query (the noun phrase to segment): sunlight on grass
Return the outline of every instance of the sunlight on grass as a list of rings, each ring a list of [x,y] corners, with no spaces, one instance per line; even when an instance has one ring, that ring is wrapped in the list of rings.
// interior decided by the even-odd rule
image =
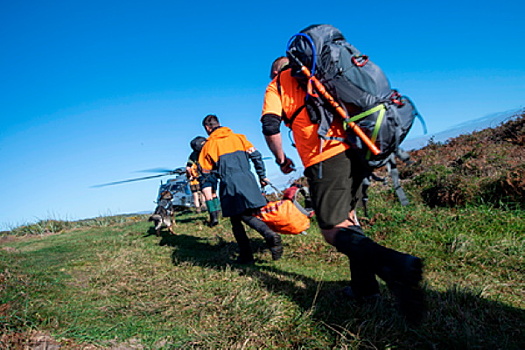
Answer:
[[[262,241],[251,232],[258,263],[250,267],[239,267],[231,264],[237,250],[225,219],[216,230],[201,226],[203,217],[196,214],[181,214],[175,237],[163,232],[163,237],[149,236],[150,224],[144,220],[102,226],[78,227],[45,237],[21,238],[5,243],[0,253],[2,318],[1,329],[12,334],[34,328],[48,332],[56,338],[108,347],[125,344],[130,347],[163,348],[182,347],[227,348],[248,346],[252,348],[403,347],[416,344],[425,347],[434,342],[451,345],[496,344],[503,339],[510,348],[521,338],[507,329],[518,328],[524,306],[523,249],[523,212],[496,212],[489,208],[441,209],[430,212],[422,206],[407,208],[380,202],[383,193],[375,193],[373,209],[374,217],[365,225],[369,234],[388,246],[418,254],[425,258],[429,305],[435,310],[415,334],[409,331],[397,315],[392,300],[383,284],[385,300],[379,304],[360,307],[341,298],[340,290],[349,282],[348,260],[325,243],[315,227],[305,236],[284,236],[285,258],[273,263]],[[482,322],[465,322],[466,318],[485,320],[493,317],[505,318],[503,325],[497,326]]]
[[[436,349],[521,349],[525,348],[524,322],[525,318],[525,219],[519,185],[522,178],[507,177],[507,186],[497,176],[498,186],[487,188],[482,201],[474,195],[474,186],[461,186],[469,182],[468,171],[480,185],[479,174],[494,165],[501,166],[502,158],[499,152],[489,152],[489,163],[480,163],[482,149],[468,136],[463,144],[473,144],[458,154],[458,148],[445,145],[429,145],[431,172],[420,164],[408,170],[405,189],[411,202],[409,206],[400,206],[392,188],[375,182],[370,188],[369,217],[359,217],[366,234],[382,245],[422,257],[425,264],[425,285],[430,313],[420,325],[408,325],[398,314],[393,297],[381,281],[382,300],[358,305],[344,297],[342,291],[350,279],[348,259],[323,241],[314,219],[307,235],[282,236],[285,252],[281,260],[273,262],[262,237],[250,230],[256,265],[244,266],[233,264],[238,252],[227,218],[214,228],[205,226],[206,215],[192,212],[178,213],[174,236],[165,231],[158,238],[145,215],[102,217],[75,222],[46,220],[16,228],[0,237],[0,347],[15,349],[46,344],[61,345],[65,348],[140,349],[171,349],[175,348],[234,349]],[[453,151],[453,157],[439,164],[447,155],[442,152],[445,148]],[[507,191],[505,196],[494,194],[498,190]],[[505,135],[512,130],[497,129]],[[466,178],[456,177],[461,172]]]

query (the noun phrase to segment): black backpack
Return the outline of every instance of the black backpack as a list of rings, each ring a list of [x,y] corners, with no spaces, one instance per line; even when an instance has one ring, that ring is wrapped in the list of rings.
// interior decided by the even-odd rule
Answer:
[[[288,43],[287,52],[293,76],[309,91],[313,91],[307,86],[311,82],[301,69],[304,65],[316,79],[320,81],[339,106],[345,110],[348,117],[344,122],[354,122],[369,137],[379,150],[379,154],[373,154],[360,138],[349,127],[345,141],[362,156],[371,169],[386,165],[391,154],[395,152],[408,133],[416,116],[420,119],[426,132],[425,124],[411,100],[391,88],[388,80],[382,70],[352,45],[347,42],[340,31],[331,25],[312,25],[293,36]],[[311,121],[319,124],[319,136],[324,139],[329,139],[326,134],[334,118],[338,114],[333,104],[320,94],[309,93],[304,101]],[[287,120],[289,126],[294,120]]]

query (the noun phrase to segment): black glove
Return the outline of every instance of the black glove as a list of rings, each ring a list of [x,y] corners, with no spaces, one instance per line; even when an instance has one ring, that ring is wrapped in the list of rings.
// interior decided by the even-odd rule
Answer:
[[[287,174],[291,173],[291,172],[296,170],[295,167],[295,165],[291,159],[285,156],[285,160],[281,163],[277,162],[277,164],[280,168],[282,172],[282,173]]]

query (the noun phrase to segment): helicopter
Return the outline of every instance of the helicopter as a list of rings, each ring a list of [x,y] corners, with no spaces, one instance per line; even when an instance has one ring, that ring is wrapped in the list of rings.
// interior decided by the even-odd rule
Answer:
[[[186,176],[186,167],[179,167],[173,170],[162,168],[157,168],[138,171],[141,172],[152,172],[161,173],[155,175],[119,181],[113,182],[92,186],[93,187],[102,187],[120,184],[130,182],[146,180],[159,177],[174,175],[176,176],[163,182],[162,179],[157,193],[156,204],[160,201],[162,192],[166,190],[170,191],[173,197],[172,202],[173,206],[178,210],[184,210],[192,208],[195,208],[195,205],[189,183],[189,181]],[[293,179],[288,176],[279,175],[280,181],[289,184],[293,183]],[[271,186],[276,193],[281,192],[273,186]],[[272,157],[263,157],[262,160],[268,160]]]
[[[172,179],[168,179],[165,183],[161,181],[158,191],[157,198],[157,203],[160,199],[161,193],[167,190],[171,192],[173,196],[172,202],[174,207],[179,210],[194,207],[193,197],[190,188],[189,182],[185,174],[185,169],[181,168],[178,168],[173,171],[178,176]]]
[[[172,203],[175,208],[179,210],[189,209],[195,206],[190,188],[189,182],[186,176],[186,170],[184,167],[180,167],[173,170],[163,169],[154,169],[144,170],[141,172],[160,172],[161,174],[113,182],[92,186],[95,187],[102,187],[115,185],[130,182],[146,180],[159,177],[174,175],[176,176],[163,182],[162,179],[157,193],[157,197],[155,202],[159,202],[161,198],[161,193],[167,190],[170,191],[173,197]]]

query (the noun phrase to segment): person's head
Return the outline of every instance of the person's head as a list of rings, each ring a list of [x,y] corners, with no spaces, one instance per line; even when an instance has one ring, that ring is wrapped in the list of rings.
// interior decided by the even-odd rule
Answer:
[[[270,79],[274,79],[279,73],[281,71],[287,67],[289,63],[289,59],[285,56],[281,56],[279,57],[273,61],[271,68],[270,75]]]
[[[220,127],[220,124],[217,116],[212,114],[209,114],[203,119],[202,124],[209,136],[216,128]]]
[[[190,145],[193,151],[199,152],[201,151],[203,146],[206,141],[206,138],[202,136],[198,136],[191,140]]]

